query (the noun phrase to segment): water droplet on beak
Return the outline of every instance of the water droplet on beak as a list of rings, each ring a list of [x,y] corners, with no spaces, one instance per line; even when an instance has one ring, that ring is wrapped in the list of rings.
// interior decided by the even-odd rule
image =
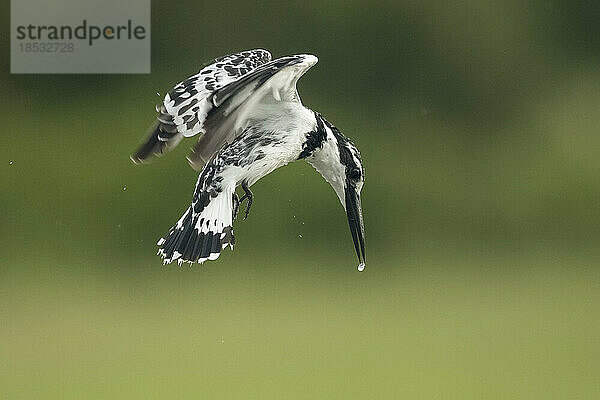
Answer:
[[[360,272],[364,271],[365,267],[365,263],[363,262],[361,262],[358,266],[357,268],[359,272]]]

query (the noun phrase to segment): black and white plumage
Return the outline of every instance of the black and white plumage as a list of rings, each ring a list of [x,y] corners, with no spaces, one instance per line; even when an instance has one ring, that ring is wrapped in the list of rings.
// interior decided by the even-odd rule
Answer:
[[[217,259],[222,249],[234,244],[233,222],[237,215],[239,204],[247,199],[246,216],[254,198],[249,188],[262,177],[294,160],[303,159],[310,163],[332,186],[346,211],[361,271],[365,261],[364,234],[360,195],[364,180],[364,171],[359,151],[339,130],[320,115],[303,106],[296,89],[297,80],[318,61],[315,56],[304,54],[272,59],[269,51],[257,49],[217,58],[197,74],[176,85],[157,107],[158,114],[156,125],[146,141],[131,158],[135,163],[142,163],[173,148],[185,137],[201,134],[188,159],[193,168],[201,171],[194,192],[191,205],[166,235],[158,241],[159,254],[167,264],[173,261],[194,263]],[[246,194],[240,199],[236,194],[236,189],[240,184]]]

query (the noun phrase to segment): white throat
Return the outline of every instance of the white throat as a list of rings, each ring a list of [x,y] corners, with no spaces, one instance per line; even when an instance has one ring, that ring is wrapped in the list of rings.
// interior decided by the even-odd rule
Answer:
[[[334,189],[341,203],[345,207],[345,166],[340,162],[340,158],[337,140],[329,127],[325,126],[325,130],[327,135],[325,140],[321,148],[316,149],[312,155],[306,159],[308,163],[312,165]]]

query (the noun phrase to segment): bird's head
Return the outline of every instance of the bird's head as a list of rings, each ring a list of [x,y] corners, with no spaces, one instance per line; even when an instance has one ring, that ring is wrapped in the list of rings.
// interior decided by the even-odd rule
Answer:
[[[324,178],[333,188],[346,212],[352,237],[359,262],[359,271],[364,268],[365,259],[364,228],[361,203],[361,192],[364,182],[364,169],[359,151],[353,143],[336,128],[317,114],[317,124],[316,133],[322,135],[318,140],[316,147],[307,160]]]

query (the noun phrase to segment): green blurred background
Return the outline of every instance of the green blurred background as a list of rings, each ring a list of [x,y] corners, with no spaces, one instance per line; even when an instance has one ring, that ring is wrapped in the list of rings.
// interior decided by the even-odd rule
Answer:
[[[3,2],[0,68],[3,142],[0,175],[0,264],[0,397],[7,399],[305,399],[309,398],[340,399],[600,399],[600,247],[600,135],[600,3],[575,1],[401,1],[371,2],[310,0],[299,2],[213,1],[152,2],[152,75],[9,75],[9,4]],[[255,201],[249,220],[236,222],[237,249],[201,266],[162,266],[153,245],[187,207],[197,175],[184,161],[190,142],[148,166],[134,166],[128,158],[155,117],[156,91],[162,94],[213,57],[255,47],[267,48],[276,56],[306,52],[316,54],[321,60],[298,84],[305,105],[319,111],[358,144],[367,170],[363,198],[367,246],[367,269],[359,274],[345,215],[333,191],[307,163],[297,162],[275,172],[254,185]]]

